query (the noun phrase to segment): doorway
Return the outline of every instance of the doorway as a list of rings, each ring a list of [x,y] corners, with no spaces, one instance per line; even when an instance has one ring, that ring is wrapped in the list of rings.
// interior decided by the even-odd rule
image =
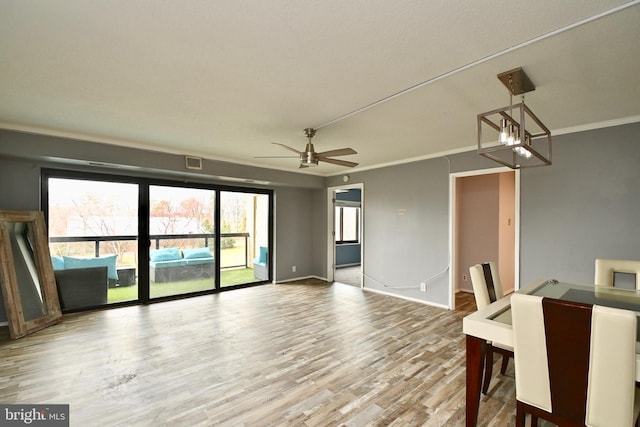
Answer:
[[[348,186],[334,187],[328,189],[328,263],[327,280],[331,282],[335,281],[354,286],[362,287],[363,267],[363,238],[364,234],[363,195],[363,188],[362,183]]]
[[[497,261],[500,276],[505,294],[512,292],[519,287],[519,172],[508,168],[496,168],[494,169],[451,174],[451,227],[452,267],[450,273],[451,292],[450,299],[450,308],[455,310],[455,293],[460,292],[474,293],[469,275],[469,266],[488,261]]]

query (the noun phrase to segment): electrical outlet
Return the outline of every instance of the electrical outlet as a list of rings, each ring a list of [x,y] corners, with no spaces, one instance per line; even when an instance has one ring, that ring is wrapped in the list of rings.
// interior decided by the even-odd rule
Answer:
[[[464,274],[463,274],[462,278],[463,276],[463,281],[467,281],[467,276],[468,275]]]
[[[296,272],[296,266],[294,266],[296,265],[292,266],[292,272]]]
[[[420,291],[425,292],[426,292],[426,284],[425,282],[421,282],[420,285]]]

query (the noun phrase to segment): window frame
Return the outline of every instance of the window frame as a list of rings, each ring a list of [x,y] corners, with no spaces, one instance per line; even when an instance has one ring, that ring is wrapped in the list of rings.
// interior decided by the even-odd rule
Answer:
[[[48,227],[49,209],[49,193],[48,182],[49,178],[88,180],[118,183],[137,184],[139,188],[138,209],[138,236],[139,242],[150,241],[149,230],[149,217],[150,211],[149,188],[155,185],[160,186],[179,187],[212,190],[216,192],[216,222],[220,222],[220,193],[225,191],[268,195],[268,265],[272,266],[274,239],[274,191],[270,189],[249,187],[232,186],[213,183],[179,181],[163,178],[136,176],[64,169],[44,168],[40,172],[41,182],[40,204]],[[146,245],[138,244],[138,260],[147,260],[144,265],[139,261],[138,268],[138,299],[129,301],[104,304],[105,308],[113,308],[124,305],[144,304],[184,298],[270,283],[273,276],[273,268],[268,268],[268,280],[247,283],[229,286],[220,286],[220,269],[217,263],[215,285],[213,289],[158,298],[151,298],[149,294],[150,287],[148,262],[150,248]],[[220,259],[219,243],[220,239],[216,237],[215,259]],[[220,233],[220,225],[216,224],[216,233]]]
[[[360,244],[361,240],[361,202],[356,202],[342,201],[336,200],[335,204],[334,215],[336,223],[334,229],[334,241],[336,245],[355,244]],[[355,233],[357,237],[355,240],[344,240],[344,208],[353,208],[357,209],[357,213],[355,217]]]

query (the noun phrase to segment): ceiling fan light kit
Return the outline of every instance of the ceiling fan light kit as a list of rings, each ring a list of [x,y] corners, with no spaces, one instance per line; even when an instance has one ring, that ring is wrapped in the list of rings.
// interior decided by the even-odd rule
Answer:
[[[304,151],[299,151],[284,144],[273,142],[273,144],[282,146],[282,147],[299,155],[300,164],[299,168],[313,167],[318,166],[319,162],[324,162],[349,167],[354,167],[358,165],[358,163],[331,158],[335,156],[342,156],[356,154],[358,153],[351,148],[346,148],[331,150],[323,152],[315,152],[314,146],[311,140],[317,131],[312,128],[307,128],[304,130],[309,142],[307,143]],[[282,157],[284,156],[261,156],[261,158],[275,158]]]
[[[478,154],[514,169],[551,165],[551,135],[549,130],[525,104],[523,94],[535,90],[535,86],[521,67],[498,74],[498,79],[506,86],[510,94],[510,102],[508,106],[477,115],[478,136]],[[513,95],[522,95],[522,101],[517,104],[513,104]]]
[[[311,139],[315,136],[316,130],[312,128],[306,128],[304,131],[309,141],[305,147],[305,151],[300,153],[300,167],[311,167],[318,166],[318,158],[317,153],[315,153],[313,144],[311,143]]]

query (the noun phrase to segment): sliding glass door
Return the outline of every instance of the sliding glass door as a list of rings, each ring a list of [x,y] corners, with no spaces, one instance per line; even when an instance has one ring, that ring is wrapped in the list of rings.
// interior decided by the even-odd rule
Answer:
[[[47,214],[52,260],[65,310],[77,310],[116,303],[149,300],[212,292],[271,280],[272,192],[267,190],[189,185],[173,182],[65,171],[44,170],[43,175],[43,206]]]
[[[138,265],[138,185],[133,183],[112,182],[96,180],[61,178],[48,178],[48,231],[52,261],[64,309],[70,310],[138,299],[137,269]]]
[[[220,280],[223,287],[269,280],[268,250],[269,242],[269,196],[265,194],[233,191],[222,191],[220,197],[221,234],[220,255]]]
[[[215,256],[215,212],[216,194],[215,190],[151,185],[149,189],[150,212],[149,221],[150,246],[149,259],[150,298],[156,298],[215,289],[215,273],[216,269]]]

